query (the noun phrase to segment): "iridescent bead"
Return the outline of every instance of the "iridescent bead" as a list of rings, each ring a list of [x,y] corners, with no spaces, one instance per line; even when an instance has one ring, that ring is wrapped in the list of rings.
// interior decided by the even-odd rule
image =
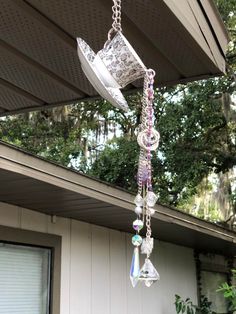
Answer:
[[[143,227],[143,221],[139,219],[136,219],[133,223],[133,229],[139,232]]]
[[[154,192],[150,191],[148,191],[146,197],[146,202],[149,207],[154,207],[156,203],[157,199],[157,197]]]
[[[136,206],[138,207],[135,207],[135,213],[138,215],[142,214],[142,208],[140,206]]]
[[[140,269],[139,254],[139,248],[137,247],[135,247],[132,259],[130,271],[130,279],[133,287],[135,287],[137,285],[139,278]]]
[[[134,235],[132,238],[132,244],[135,246],[140,246],[142,243],[142,237],[139,235]]]

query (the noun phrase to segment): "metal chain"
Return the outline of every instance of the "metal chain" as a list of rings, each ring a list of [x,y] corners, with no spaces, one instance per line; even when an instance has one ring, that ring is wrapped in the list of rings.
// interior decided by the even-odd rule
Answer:
[[[121,0],[113,0],[114,5],[112,7],[112,13],[113,11],[112,17],[113,21],[112,28],[116,31],[122,31],[121,22]]]
[[[108,43],[111,40],[112,34],[118,32],[122,32],[121,21],[121,0],[113,0],[112,13],[112,18],[113,20],[112,27],[108,33]]]
[[[146,73],[145,81],[146,81],[145,85],[146,89],[146,124],[148,127],[148,141],[150,144],[151,140],[151,132],[153,125],[152,114],[153,116],[153,102],[154,96],[153,85],[154,81],[155,71],[151,69],[148,69]],[[150,148],[147,152],[148,171],[147,192],[152,189],[152,180],[151,173],[152,169],[151,164],[151,153]],[[152,231],[151,226],[151,216],[150,211],[148,207],[146,207],[146,239],[151,238]]]
[[[151,226],[151,216],[149,211],[147,207],[146,218],[146,227],[147,229],[146,234],[146,238],[150,238],[152,233]]]

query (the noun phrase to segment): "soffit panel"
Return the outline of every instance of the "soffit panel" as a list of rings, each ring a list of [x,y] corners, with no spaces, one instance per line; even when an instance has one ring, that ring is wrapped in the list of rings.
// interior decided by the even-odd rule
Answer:
[[[19,94],[11,89],[4,86],[1,86],[1,80],[0,82],[0,108],[6,109],[7,111],[10,110],[16,110],[20,108],[31,108],[32,106],[36,107],[40,105],[40,103],[27,98]],[[43,104],[43,100],[41,103],[42,104]]]
[[[87,99],[91,96],[96,96],[96,93],[82,72],[76,50],[76,36],[83,37],[96,52],[102,48],[107,37],[107,33],[111,26],[111,0],[101,0],[82,1],[74,0],[52,0],[48,1],[36,0],[18,0],[10,1],[0,0],[1,13],[0,31],[1,35],[0,43],[5,49],[7,45],[13,49],[8,57],[1,49],[2,59],[2,78],[22,90],[41,100],[42,106],[35,105],[35,98],[31,105],[22,104],[21,94],[19,90],[19,100],[15,97],[15,104],[8,108],[12,113],[29,110],[73,103],[79,100]],[[222,74],[225,66],[224,56],[219,53],[218,68],[215,63],[209,48],[199,26],[201,22],[196,20],[190,6],[191,0],[176,1],[170,0],[147,0],[144,5],[143,0],[124,0],[122,6],[122,24],[124,33],[147,66],[152,68],[157,72],[156,82],[159,86],[176,84]],[[127,87],[129,90],[142,86],[142,79]],[[211,34],[212,30],[207,18],[203,30]],[[218,17],[211,17],[211,21],[216,21]],[[199,13],[202,9],[198,3]],[[219,14],[211,10],[211,14]],[[205,19],[203,12],[201,17]],[[0,111],[2,116],[4,111]]]
[[[150,0],[144,1],[130,0],[125,2],[125,12],[134,23],[139,27],[140,31],[145,33],[148,38],[154,43],[157,49],[163,53],[178,71],[182,77],[188,77],[194,71],[195,75],[200,75],[206,71],[206,68],[197,55],[194,54],[192,49],[188,44],[189,38],[187,39],[181,28],[181,24],[179,24],[177,20],[172,19],[172,23],[168,17],[169,13],[168,7],[164,3],[159,1],[157,6],[157,1]],[[181,1],[181,9],[184,2],[186,1]],[[193,14],[190,19],[194,20]]]
[[[19,57],[17,57],[12,54],[7,50],[0,46],[0,76],[5,80],[10,82],[24,90],[36,96],[36,97],[43,98],[44,102],[51,103],[63,101],[70,99],[75,99],[83,95],[76,93],[62,85],[58,83],[54,80],[45,74],[41,71],[36,69],[26,62]]]
[[[72,46],[54,33],[51,28],[45,26],[32,16],[29,12],[25,12],[23,8],[17,5],[17,3],[22,2],[17,0],[16,3],[11,1],[0,0],[0,6],[2,11],[0,27],[1,39],[19,50],[26,55],[52,71],[62,78],[66,79],[73,85],[89,95],[95,93],[88,81],[84,79],[84,76],[78,60],[76,49],[76,43],[74,40],[74,46]]]

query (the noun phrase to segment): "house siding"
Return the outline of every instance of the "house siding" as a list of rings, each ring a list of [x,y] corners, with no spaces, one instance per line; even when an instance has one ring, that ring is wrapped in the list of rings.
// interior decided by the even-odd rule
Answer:
[[[56,222],[52,222],[51,217],[37,212],[0,202],[0,225],[7,226],[59,235],[62,237],[61,288],[61,314],[142,314],[146,313],[155,314],[175,314],[174,304],[175,294],[180,294],[183,298],[190,297],[194,303],[197,303],[197,289],[195,263],[192,249],[156,240],[155,249],[151,258],[159,273],[161,278],[159,282],[150,288],[139,285],[133,290],[129,278],[129,271],[132,254],[131,235],[126,233],[66,218],[57,217]]]

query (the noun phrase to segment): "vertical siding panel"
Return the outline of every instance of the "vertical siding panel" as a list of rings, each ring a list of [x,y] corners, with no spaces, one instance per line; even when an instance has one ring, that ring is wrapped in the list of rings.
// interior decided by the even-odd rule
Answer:
[[[61,305],[60,314],[70,314],[70,282],[71,272],[70,268],[71,250],[71,238],[70,227],[71,223],[70,219],[63,218],[59,217],[56,218],[56,223],[51,223],[51,218],[52,217],[48,216],[48,232],[54,234],[62,236],[62,242],[61,265]]]
[[[70,297],[71,309],[70,314],[91,314],[91,225],[81,222],[72,220],[71,241],[71,278]]]
[[[92,230],[92,314],[109,314],[110,292],[110,285],[109,287],[110,279],[109,251],[109,233],[108,229],[92,225]]]
[[[109,314],[126,314],[126,272],[126,243],[125,234],[118,231],[110,230],[110,310]]]
[[[134,247],[131,242],[132,234],[128,234],[126,235],[127,255],[127,261],[126,259],[127,267],[126,273],[127,293],[127,313],[130,314],[141,314],[142,312],[142,287],[140,283],[139,282],[135,288],[132,287],[131,282],[129,277],[130,267],[131,264]],[[143,261],[142,256],[140,256],[141,258],[140,263],[140,267],[143,263]]]
[[[24,229],[36,231],[41,232],[47,232],[47,226],[48,216],[44,214],[34,211],[26,209],[22,209],[21,214],[21,228]]]
[[[3,225],[13,227],[19,227],[19,207],[12,205],[0,202],[0,225]]]
[[[183,247],[163,242],[161,244],[161,253],[164,257],[164,266],[165,268],[162,277],[162,281],[161,285],[164,292],[163,296],[163,300],[166,312],[173,314],[175,313],[174,301],[175,299],[175,294],[177,294],[184,298],[190,297],[192,301],[196,304],[197,300],[197,289],[195,267],[193,256],[193,250]]]

